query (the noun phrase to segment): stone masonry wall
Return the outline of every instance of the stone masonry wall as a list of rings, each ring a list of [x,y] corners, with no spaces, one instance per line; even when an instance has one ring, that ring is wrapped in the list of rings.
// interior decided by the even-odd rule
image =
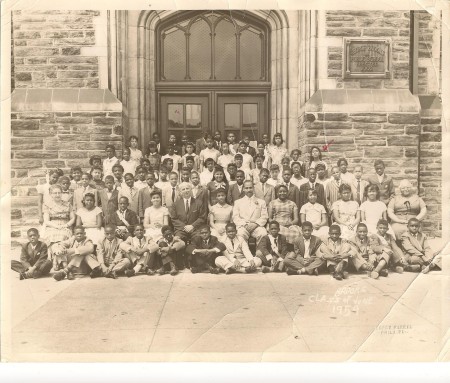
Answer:
[[[26,11],[13,11],[12,18],[12,26],[13,50],[12,54],[13,66],[13,87],[19,88],[99,88],[98,57],[83,54],[83,48],[95,45],[94,17],[99,16],[100,11],[82,10],[40,10]]]
[[[400,180],[407,178],[411,180],[413,184],[417,185],[418,169],[419,113],[322,113],[307,113],[303,125],[306,134],[301,151],[309,153],[311,146],[318,146],[322,149],[327,144],[329,150],[323,153],[323,158],[329,166],[336,165],[338,159],[343,157],[348,160],[350,172],[358,163],[364,167],[364,174],[374,173],[373,164],[376,159],[382,159],[386,165],[386,173],[392,177],[396,186]]]
[[[336,88],[402,89],[409,89],[409,60],[410,38],[410,11],[357,11],[343,10],[341,11],[326,11],[326,37],[333,37],[391,38],[392,42],[392,79],[351,79],[343,80],[342,76],[343,62],[343,42],[328,47],[328,78],[336,78]]]
[[[440,15],[433,15],[425,11],[417,11],[415,14],[418,19],[418,24],[419,28],[418,32],[419,36],[418,57],[418,94],[423,95],[438,95],[440,90],[441,64],[441,60],[440,56],[441,24]]]
[[[118,156],[121,156],[122,140],[122,112],[109,112],[20,112],[11,114],[11,178],[12,192],[11,209],[11,233],[13,245],[21,238],[26,238],[26,229],[32,226],[38,225],[37,214],[37,205],[38,201],[36,186],[45,182],[45,169],[61,168],[67,176],[72,166],[80,166],[86,170],[90,170],[89,157],[95,154],[105,158],[104,149],[107,143],[114,144],[117,149]]]
[[[442,212],[441,208],[442,190],[442,136],[441,115],[435,116],[421,116],[420,146],[420,177],[419,192],[427,206],[428,218],[424,223],[424,230],[434,236],[442,236]]]

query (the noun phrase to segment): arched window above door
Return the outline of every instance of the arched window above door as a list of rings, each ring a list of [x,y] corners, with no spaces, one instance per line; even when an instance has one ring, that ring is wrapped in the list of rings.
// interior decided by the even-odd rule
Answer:
[[[158,80],[166,82],[175,81],[269,81],[268,71],[267,52],[268,32],[266,26],[246,15],[238,15],[210,11],[199,13],[189,13],[189,17],[182,20],[173,19],[161,27],[157,36],[160,48]]]

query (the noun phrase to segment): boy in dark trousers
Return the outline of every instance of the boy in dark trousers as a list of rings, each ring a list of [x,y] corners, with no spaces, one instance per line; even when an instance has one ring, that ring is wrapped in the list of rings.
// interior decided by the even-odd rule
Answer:
[[[225,245],[218,240],[217,237],[211,235],[211,231],[209,226],[205,225],[200,228],[199,235],[193,238],[191,243],[186,247],[186,252],[190,258],[191,272],[196,273],[200,272],[206,269],[212,274],[219,274],[219,269],[215,265],[215,259],[226,249]]]
[[[279,234],[280,228],[280,224],[276,221],[271,221],[269,224],[269,234],[263,237],[257,245],[256,253],[256,257],[260,258],[262,262],[262,273],[273,272],[279,272],[284,271],[284,259],[288,251],[288,244],[284,235]]]
[[[180,239],[180,238],[173,235],[173,232],[170,226],[162,226],[161,231],[164,238],[158,241],[159,250],[158,252],[161,258],[162,267],[157,271],[160,275],[164,275],[166,272],[168,267],[170,267],[170,275],[174,276],[174,275],[178,274],[178,270],[176,266],[177,263],[180,264],[183,262],[183,254],[185,247],[185,242]]]
[[[38,230],[34,228],[30,228],[27,232],[28,240],[26,244],[22,245],[20,260],[21,261],[11,260],[11,269],[18,272],[20,276],[20,280],[31,278],[35,279],[48,274],[52,267],[52,262],[48,258],[48,252],[47,245],[39,240],[39,234]]]

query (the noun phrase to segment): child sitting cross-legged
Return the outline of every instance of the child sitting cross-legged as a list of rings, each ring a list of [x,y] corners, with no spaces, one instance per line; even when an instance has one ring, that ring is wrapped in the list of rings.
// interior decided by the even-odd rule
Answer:
[[[115,236],[116,229],[115,225],[107,224],[104,230],[104,238],[98,243],[96,251],[97,253],[97,259],[100,264],[103,276],[107,278],[117,279],[117,274],[125,271],[131,266],[131,262],[125,255],[123,251],[120,247],[123,241]]]
[[[254,257],[250,251],[246,240],[241,237],[236,236],[237,232],[236,226],[233,222],[226,225],[226,233],[227,237],[224,242],[226,249],[223,256],[216,257],[215,263],[218,267],[224,270],[226,274],[231,274],[235,272],[241,272],[250,273],[255,272],[257,267],[261,266],[262,263],[260,258]]]
[[[83,261],[91,268],[90,278],[95,278],[102,275],[102,270],[99,263],[94,255],[94,246],[91,240],[86,237],[85,229],[81,226],[77,226],[74,230],[74,236],[64,241],[56,243],[52,248],[53,254],[57,263],[63,265],[63,269],[54,274],[53,277],[56,281],[60,281],[66,278],[70,280],[74,280],[73,269],[80,266]]]
[[[270,222],[268,227],[269,235],[262,237],[257,246],[256,255],[262,261],[262,273],[273,272],[280,272],[284,271],[284,259],[288,251],[288,244],[285,236],[280,234],[280,224],[275,220]]]
[[[163,238],[158,241],[159,250],[158,253],[160,257],[160,263],[162,263],[162,267],[156,271],[161,275],[166,274],[168,268],[170,268],[170,275],[174,276],[174,275],[178,274],[177,264],[181,264],[183,261],[183,254],[185,247],[185,242],[178,237],[173,235],[173,231],[170,226],[162,226],[161,231]]]
[[[199,236],[193,237],[191,244],[187,245],[186,251],[190,258],[191,272],[196,273],[200,272],[206,269],[212,274],[219,274],[219,269],[215,265],[215,260],[226,248],[224,244],[220,242],[217,237],[211,235],[211,231],[209,226],[205,225],[199,229]]]
[[[134,237],[128,237],[125,241],[120,244],[120,247],[130,262],[132,267],[124,272],[127,277],[131,277],[142,271],[147,272],[148,266],[153,264],[154,253],[159,249],[153,240],[147,240],[144,236],[145,227],[141,224],[136,224],[134,231]]]
[[[405,267],[405,271],[416,272],[423,270],[432,260],[434,255],[428,241],[427,236],[419,231],[420,225],[420,221],[416,218],[412,218],[408,220],[407,228],[408,230],[402,234],[401,239],[403,248],[405,252],[405,259],[407,264]]]
[[[319,253],[322,258],[326,260],[329,273],[337,280],[345,279],[349,276],[346,270],[348,263],[348,259],[352,254],[351,245],[341,238],[341,229],[339,225],[334,224],[330,226],[328,238],[323,238],[324,247],[319,248]]]
[[[47,245],[39,240],[39,234],[38,230],[34,228],[30,228],[27,232],[28,242],[22,246],[20,258],[20,261],[14,260],[11,261],[11,269],[18,272],[20,276],[20,280],[31,278],[35,279],[48,274],[52,267],[52,262],[48,258],[48,252]]]

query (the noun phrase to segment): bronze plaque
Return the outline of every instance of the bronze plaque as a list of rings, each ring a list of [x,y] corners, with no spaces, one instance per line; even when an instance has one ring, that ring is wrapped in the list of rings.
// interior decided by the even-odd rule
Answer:
[[[382,78],[387,79],[391,77],[390,67],[391,61],[391,44],[390,40],[384,39],[344,39],[344,79],[359,78]]]

